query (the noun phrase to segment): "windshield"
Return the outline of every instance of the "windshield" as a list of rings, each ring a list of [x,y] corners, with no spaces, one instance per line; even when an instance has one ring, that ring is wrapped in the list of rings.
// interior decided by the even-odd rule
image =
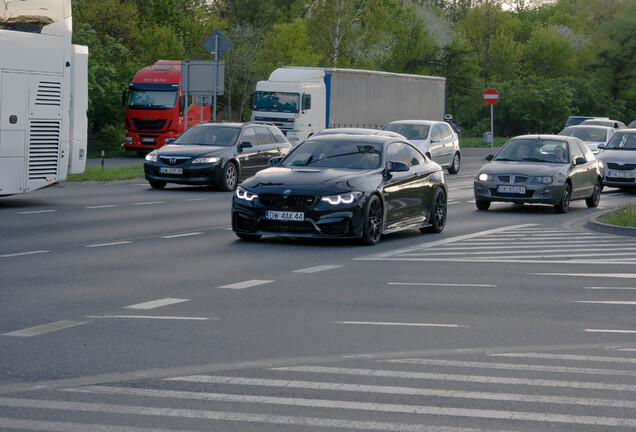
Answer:
[[[497,161],[523,161],[549,163],[566,163],[569,159],[568,149],[566,143],[562,141],[537,139],[513,139],[505,144],[492,160]]]
[[[636,150],[636,133],[617,133],[610,139],[605,148],[605,149],[620,150]]]
[[[175,107],[177,102],[177,90],[160,91],[154,90],[145,90],[131,89],[128,98],[128,107],[138,109],[169,109]]]
[[[341,142],[335,141],[324,142],[308,140],[300,145],[282,162],[282,166],[289,167],[297,167],[301,166],[333,168],[366,169],[375,169],[381,167],[382,153],[382,148],[381,144],[370,143],[366,142],[348,141]]]
[[[299,113],[300,95],[297,93],[271,92],[258,91],[255,95],[255,100],[253,108],[255,110],[261,111],[280,112]]]
[[[559,135],[572,136],[579,138],[584,141],[601,142],[605,142],[607,135],[607,131],[604,129],[593,128],[577,127],[571,127],[563,130]]]
[[[423,140],[427,139],[429,133],[430,125],[424,124],[406,124],[397,123],[393,124],[388,124],[383,130],[397,133],[403,136],[409,140]]]
[[[236,127],[220,126],[195,126],[189,129],[179,136],[173,143],[177,145],[200,145],[231,147],[235,144],[237,137],[240,132],[240,128]]]

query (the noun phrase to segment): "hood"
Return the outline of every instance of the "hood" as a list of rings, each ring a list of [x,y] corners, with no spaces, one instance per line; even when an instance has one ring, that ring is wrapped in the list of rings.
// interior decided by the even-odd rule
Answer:
[[[379,184],[382,173],[381,169],[372,171],[328,168],[324,169],[301,167],[292,168],[282,167],[271,167],[259,172],[254,176],[244,182],[242,186],[255,193],[278,193],[285,189],[298,190],[300,194],[324,195],[341,193],[353,190],[360,190],[363,184],[375,179]]]
[[[564,163],[560,164],[529,162],[517,162],[511,161],[501,162],[493,161],[483,166],[480,170],[480,172],[486,172],[490,174],[517,174],[531,176],[551,176],[560,170],[566,170],[570,166]]]
[[[194,157],[204,155],[213,155],[224,152],[232,147],[201,145],[177,145],[171,144],[161,147],[157,152],[158,156],[185,156]]]
[[[615,162],[636,163],[636,150],[621,150],[605,149],[600,152],[596,157],[604,162]]]

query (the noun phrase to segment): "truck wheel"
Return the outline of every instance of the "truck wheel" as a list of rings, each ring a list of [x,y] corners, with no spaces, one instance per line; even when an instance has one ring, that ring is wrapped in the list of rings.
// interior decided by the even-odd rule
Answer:
[[[232,162],[228,162],[223,169],[221,179],[221,189],[225,191],[232,191],[237,188],[238,180],[238,171],[236,165]]]
[[[456,174],[459,172],[460,166],[460,162],[461,162],[459,153],[455,153],[454,157],[453,155],[453,160],[451,165],[448,169],[448,173],[451,174]]]
[[[149,179],[149,183],[152,188],[157,189],[162,189],[166,186],[167,182],[166,181],[150,180]]]

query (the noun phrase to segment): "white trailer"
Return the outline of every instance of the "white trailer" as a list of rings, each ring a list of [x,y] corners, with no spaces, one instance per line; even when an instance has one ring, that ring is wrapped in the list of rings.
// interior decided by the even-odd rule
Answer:
[[[17,1],[5,1],[0,11],[0,196],[27,193],[64,180],[69,173],[81,173],[85,170],[87,142],[88,73],[88,47],[71,44],[72,33],[71,0],[21,0]]]
[[[314,133],[326,128],[349,127],[380,129],[389,122],[402,119],[442,120],[445,110],[445,78],[364,70],[329,68],[284,67],[273,70],[268,80],[257,82],[251,121],[259,123],[273,123],[283,131],[292,144],[298,144]]]

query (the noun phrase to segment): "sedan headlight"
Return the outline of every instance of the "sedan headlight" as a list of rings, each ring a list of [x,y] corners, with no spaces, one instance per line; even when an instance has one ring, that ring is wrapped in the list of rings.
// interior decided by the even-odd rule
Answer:
[[[235,194],[238,199],[250,202],[254,200],[254,199],[258,197],[258,195],[244,189],[240,187],[238,187],[235,192]]]
[[[193,160],[192,159],[192,164],[196,164],[207,163],[211,164],[216,163],[219,161],[219,158],[215,157],[200,157],[202,158],[197,158]]]
[[[352,203],[362,196],[362,192],[356,191],[352,191],[354,192],[350,192],[342,194],[327,196],[322,197],[321,200],[328,203],[332,205],[348,204]]]
[[[487,173],[479,173],[476,180],[485,182],[488,181],[492,181],[494,180],[494,176]]]
[[[145,161],[152,162],[157,162],[157,154],[155,153],[150,153],[145,156]]]
[[[553,181],[553,177],[551,176],[538,176],[533,178],[532,183],[551,184]]]

